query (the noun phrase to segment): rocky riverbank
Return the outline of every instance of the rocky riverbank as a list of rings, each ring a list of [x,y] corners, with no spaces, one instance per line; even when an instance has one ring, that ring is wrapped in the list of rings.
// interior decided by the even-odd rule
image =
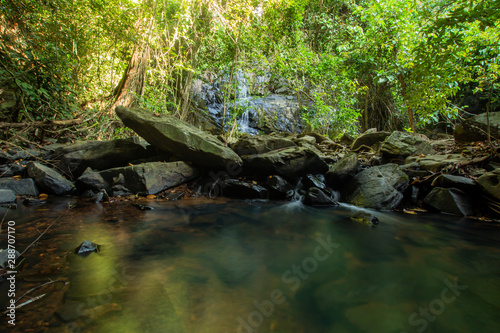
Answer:
[[[97,202],[133,195],[148,196],[173,200],[195,195],[221,196],[245,199],[300,200],[310,206],[334,206],[341,202],[382,210],[402,210],[412,214],[426,209],[461,216],[497,218],[500,214],[500,182],[499,159],[490,153],[498,147],[479,142],[467,144],[467,126],[462,126],[456,138],[443,136],[437,141],[419,133],[367,131],[355,139],[345,136],[339,143],[317,134],[242,135],[227,142],[194,127],[171,116],[157,116],[143,109],[133,109],[118,107],[116,112],[125,125],[131,128],[142,138],[136,137],[106,141],[92,141],[73,143],[55,143],[39,149],[10,149],[0,152],[0,203],[10,205],[15,204],[19,198],[26,204],[42,204],[39,194],[58,195],[78,195]],[[472,133],[474,139],[483,139]]]

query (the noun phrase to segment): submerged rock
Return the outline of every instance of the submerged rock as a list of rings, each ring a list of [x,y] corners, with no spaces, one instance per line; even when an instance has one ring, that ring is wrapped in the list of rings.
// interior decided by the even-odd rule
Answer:
[[[270,151],[266,153],[242,156],[247,170],[259,172],[266,174],[278,174],[282,176],[296,176],[309,173],[316,174],[324,173],[328,170],[328,166],[324,160],[319,157],[316,153],[309,149],[304,147],[291,147],[283,149]]]
[[[76,181],[80,189],[90,189],[94,191],[98,191],[105,190],[113,196],[128,194],[133,194],[146,195],[155,194],[172,187],[180,185],[193,179],[199,174],[197,169],[184,162],[171,162],[167,163],[161,162],[152,162],[132,166],[117,168],[96,172],[89,169]]]
[[[462,216],[470,216],[474,215],[474,211],[472,207],[471,200],[465,194],[465,193],[457,189],[436,187],[424,198],[424,203],[432,207],[441,212]]]
[[[365,170],[357,174],[349,185],[341,192],[345,197],[346,201],[357,206],[385,210],[389,210],[393,209],[400,203],[403,198],[402,190],[403,192],[409,184],[409,177],[395,164],[387,164],[380,166],[375,166]]]
[[[160,117],[156,117],[152,112],[145,109],[137,108],[116,107],[116,112],[125,125],[131,128],[152,145],[164,151],[172,153],[180,157],[185,160],[190,161],[198,165],[217,168],[225,168],[229,163],[241,165],[242,162],[239,156],[232,150],[224,145],[215,137],[170,115],[164,115]]]
[[[70,194],[75,188],[74,183],[63,177],[60,173],[41,164],[34,162],[30,162],[27,167],[27,171],[29,176],[34,179],[35,183],[41,188],[45,190],[48,193],[59,195]]]
[[[75,251],[75,253],[79,255],[86,256],[92,253],[92,252],[96,252],[99,253],[100,251],[100,245],[97,244],[90,241],[84,240],[81,244]]]
[[[379,222],[378,218],[374,215],[368,212],[364,211],[358,211],[350,217],[351,220],[356,222],[365,224],[370,225],[377,225],[380,223]]]

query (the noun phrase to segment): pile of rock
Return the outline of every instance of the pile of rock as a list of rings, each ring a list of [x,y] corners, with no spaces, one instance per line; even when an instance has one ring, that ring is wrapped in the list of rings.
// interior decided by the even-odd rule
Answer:
[[[370,130],[356,138],[349,148],[317,134],[305,135],[244,135],[229,144],[172,116],[156,116],[147,110],[118,107],[115,111],[124,123],[142,137],[104,141],[92,141],[73,144],[53,144],[40,151],[9,151],[0,153],[0,161],[4,176],[0,180],[0,203],[15,202],[15,196],[35,197],[41,192],[58,195],[93,194],[101,198],[131,194],[146,195],[155,194],[191,181],[201,194],[248,199],[302,200],[305,204],[315,206],[335,206],[340,201],[363,207],[384,210],[421,206],[456,215],[495,215],[495,209],[486,210],[500,203],[500,172],[484,170],[473,177],[454,176],[445,171],[459,164],[471,164],[471,159],[459,154],[447,153],[454,144],[453,140],[430,141],[425,135],[402,132],[387,133]]]

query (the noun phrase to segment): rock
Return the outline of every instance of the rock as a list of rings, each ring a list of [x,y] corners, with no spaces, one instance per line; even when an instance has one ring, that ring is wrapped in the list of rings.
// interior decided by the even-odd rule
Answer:
[[[465,193],[457,189],[451,189],[447,188],[435,187],[424,199],[424,203],[436,209],[441,212],[462,216],[469,216],[474,215],[474,211],[470,200],[465,194]]]
[[[0,189],[0,204],[16,202],[16,196],[14,192],[12,190],[8,189]]]
[[[314,136],[306,135],[301,135],[294,139],[294,142],[298,144],[299,145],[303,143],[309,144],[311,145],[315,145],[316,143],[317,142],[315,137]]]
[[[396,157],[400,158],[404,158],[411,155],[419,155],[423,154],[426,155],[434,153],[428,138],[422,134],[416,134],[396,131],[389,135],[382,144],[380,151],[385,158],[392,158]]]
[[[125,125],[131,128],[152,145],[164,151],[172,153],[184,159],[199,165],[216,168],[225,168],[229,164],[242,165],[241,158],[233,151],[229,148],[225,146],[215,137],[170,115],[164,115],[160,117],[156,117],[152,112],[145,109],[135,108],[116,107],[116,112]]]
[[[105,190],[113,196],[128,194],[134,194],[145,195],[156,194],[169,188],[180,185],[193,179],[199,174],[197,169],[184,162],[152,162],[132,166],[116,168],[97,172],[88,169],[77,181],[79,189],[90,189],[96,192],[98,191]]]
[[[258,154],[265,153],[270,151],[288,147],[297,146],[293,141],[284,138],[267,135],[251,136],[247,135],[239,139],[236,143],[231,145],[231,148],[240,156]]]
[[[370,225],[378,225],[379,221],[377,217],[370,213],[365,211],[358,211],[350,217],[351,220],[356,222],[365,224]]]
[[[8,249],[0,249],[0,267],[3,268],[8,268],[12,270],[15,268],[8,267],[8,261],[12,259],[16,259],[21,254],[16,250],[15,249],[13,253],[11,253],[10,254]],[[12,258],[12,255],[14,255],[14,258]]]
[[[409,182],[408,176],[395,164],[388,164],[380,166],[375,166],[358,173],[346,189],[340,191],[345,197],[347,202],[362,207],[384,210],[389,210],[393,209],[400,203],[403,198],[402,192],[405,190]]]
[[[348,133],[344,133],[340,140],[340,143],[345,145],[347,146],[351,146],[355,139],[349,134]]]
[[[48,193],[59,195],[69,194],[75,189],[74,183],[65,178],[60,174],[56,171],[39,163],[35,162],[30,162],[27,167],[27,171],[29,176],[34,179],[34,180],[37,185]]]
[[[328,183],[331,186],[335,189],[343,187],[350,180],[359,172],[360,168],[360,164],[356,153],[349,153],[332,167],[327,173],[326,176]]]
[[[456,126],[453,133],[455,141],[464,143],[468,142],[479,141],[483,141],[487,140],[487,120],[486,113],[484,113],[465,120],[460,124]],[[489,115],[491,140],[500,139],[500,112],[491,112]]]
[[[12,156],[13,160],[24,160],[31,161],[35,160],[39,157],[41,156],[41,152],[37,150],[31,149],[23,149],[19,150]]]
[[[100,251],[100,245],[94,243],[86,240],[81,243],[81,244],[75,251],[75,253],[79,255],[86,256],[92,253],[93,252],[99,253]]]
[[[3,164],[12,163],[14,160],[12,155],[5,152],[1,150],[0,151],[0,164]]]
[[[368,132],[363,133],[355,139],[351,146],[351,150],[355,151],[356,150],[362,146],[372,147],[377,144],[382,142],[392,133],[388,132],[370,132],[366,131]]]
[[[23,204],[27,206],[33,206],[45,204],[46,202],[45,200],[34,198],[27,198],[23,200]]]
[[[327,188],[325,184],[325,180],[323,175],[319,175],[315,176],[310,174],[308,174],[301,179],[301,182],[302,188],[308,189],[312,187],[317,187],[317,188],[325,190]]]
[[[413,166],[418,166],[419,169],[435,172],[441,171],[443,169],[452,164],[464,163],[470,161],[468,158],[464,157],[460,154],[449,154],[445,155],[428,155],[424,157],[416,156],[411,156],[405,159],[405,164],[417,163]]]
[[[59,167],[66,172],[77,178],[89,167],[95,170],[103,170],[117,167],[126,166],[130,162],[136,160],[149,158],[158,154],[156,150],[150,146],[143,140],[137,137],[132,137],[125,139],[121,139],[102,141],[88,141],[81,143],[66,145],[55,150],[53,154],[53,159],[60,159]]]
[[[288,199],[293,197],[294,193],[294,187],[287,181],[283,178],[277,175],[272,175],[274,176],[269,176],[266,180],[266,184],[269,189],[270,187],[270,199]]]
[[[496,201],[500,201],[500,168],[495,170],[487,173],[479,177],[476,181],[484,192],[495,199]]]
[[[244,199],[266,199],[268,195],[268,190],[264,187],[253,182],[249,181],[244,181],[236,179],[225,179],[221,184],[222,195],[226,197]]]
[[[479,187],[475,180],[465,177],[446,174],[441,174],[433,181],[432,185],[435,186],[445,188],[456,188],[461,190],[467,193],[473,193],[478,191]]]
[[[154,210],[154,207],[148,205],[136,204],[134,203],[131,205],[138,209],[142,211],[150,210]]]
[[[309,149],[304,147],[290,147],[284,149],[271,151],[266,153],[243,156],[245,169],[266,174],[278,174],[284,176],[296,176],[309,173],[317,174],[324,173],[328,170],[328,166],[316,153]]]
[[[338,202],[331,196],[326,194],[324,191],[317,187],[313,187],[309,188],[306,195],[304,199],[304,204],[311,206],[338,206]]]
[[[35,183],[33,179],[29,178],[24,178],[26,179],[21,179],[17,180],[13,179],[0,179],[0,189],[9,189],[13,191],[16,195],[29,196],[38,196],[39,194],[38,190]]]
[[[14,163],[4,165],[0,165],[0,177],[11,177],[15,175],[24,175],[25,171],[25,165],[23,165],[24,160],[23,162],[19,163],[20,164]]]

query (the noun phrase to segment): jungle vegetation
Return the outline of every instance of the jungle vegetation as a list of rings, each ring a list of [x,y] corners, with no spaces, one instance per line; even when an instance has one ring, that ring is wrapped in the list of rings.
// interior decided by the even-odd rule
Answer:
[[[271,80],[285,84],[304,100],[303,117],[310,129],[333,136],[348,132],[358,132],[373,127],[380,129],[417,131],[441,122],[451,126],[472,110],[471,104],[483,100],[485,111],[492,111],[500,97],[500,0],[233,0],[0,0],[0,93],[4,102],[11,96],[13,103],[1,103],[0,122],[33,122],[48,119],[82,119],[83,123],[75,135],[93,138],[109,138],[123,135],[112,110],[118,105],[139,105],[158,113],[169,113],[191,122],[197,117],[189,91],[193,81],[205,73],[223,73],[229,78],[228,97],[238,71],[270,75]]]

